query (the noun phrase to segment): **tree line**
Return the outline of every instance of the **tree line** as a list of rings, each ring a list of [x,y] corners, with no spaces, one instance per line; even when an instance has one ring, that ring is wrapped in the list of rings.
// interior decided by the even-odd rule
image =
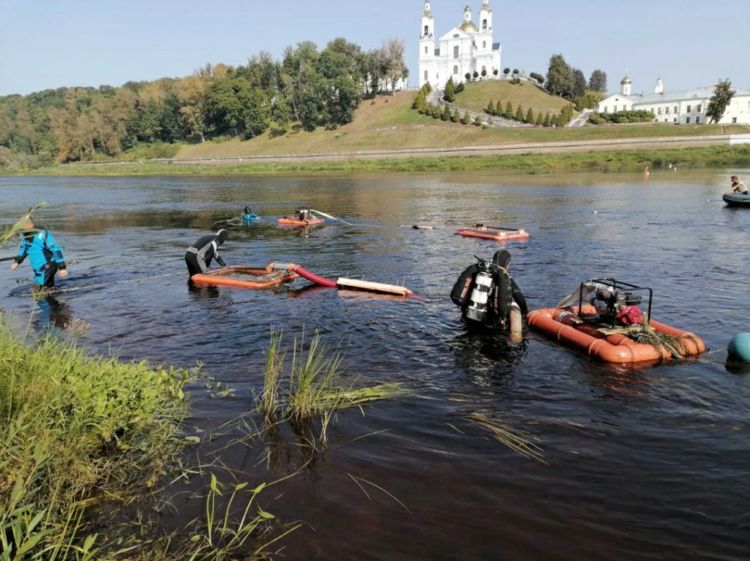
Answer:
[[[218,137],[252,138],[271,130],[281,134],[296,126],[310,132],[321,126],[331,129],[351,122],[355,110],[363,98],[395,89],[397,83],[409,75],[404,60],[404,43],[399,40],[387,40],[381,48],[369,51],[338,37],[321,50],[312,42],[304,42],[286,49],[280,61],[265,53],[252,57],[246,65],[234,67],[222,64],[208,65],[183,78],[166,78],[149,82],[128,82],[120,87],[102,86],[98,88],[62,88],[25,95],[0,96],[0,167],[15,159],[27,165],[46,165],[55,161],[69,162],[116,156],[145,143],[201,142]]]

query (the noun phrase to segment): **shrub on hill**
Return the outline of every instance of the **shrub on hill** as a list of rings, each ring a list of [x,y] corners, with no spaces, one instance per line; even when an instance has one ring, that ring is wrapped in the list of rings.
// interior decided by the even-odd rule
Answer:
[[[639,110],[632,111],[623,111],[615,113],[598,114],[604,122],[617,124],[632,123],[641,123],[652,122],[655,120],[655,116],[651,111]]]

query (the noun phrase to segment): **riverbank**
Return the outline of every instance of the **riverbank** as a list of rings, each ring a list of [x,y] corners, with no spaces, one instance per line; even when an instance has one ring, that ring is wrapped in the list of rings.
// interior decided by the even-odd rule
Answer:
[[[187,379],[185,372],[162,368],[153,369],[145,363],[121,363],[114,359],[90,358],[73,344],[49,336],[32,347],[12,333],[5,320],[0,316],[0,416],[0,466],[3,476],[0,480],[0,547],[12,559],[96,559],[100,548],[106,544],[107,522],[92,521],[92,511],[110,504],[124,503],[156,484],[164,472],[165,464],[180,451],[178,429],[187,409],[182,387]]]
[[[680,168],[750,167],[750,145],[730,146],[729,145],[690,148],[539,154],[512,154],[463,156],[345,159],[308,161],[297,159],[278,161],[243,162],[235,160],[193,163],[131,162],[79,165],[62,165],[17,175],[84,176],[215,175],[275,174],[303,173],[308,174],[398,172],[487,171],[514,174],[549,174],[582,171],[621,172],[640,171],[647,166],[653,169],[664,168],[671,164]]]

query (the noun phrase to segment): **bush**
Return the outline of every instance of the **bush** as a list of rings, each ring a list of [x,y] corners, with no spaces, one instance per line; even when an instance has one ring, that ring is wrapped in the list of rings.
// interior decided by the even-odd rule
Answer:
[[[478,116],[476,117],[475,118],[473,124],[478,127],[482,126],[482,121],[480,117]]]
[[[543,84],[545,80],[544,81],[544,77],[540,74],[535,72],[531,72],[529,75],[530,78],[536,81],[541,84]]]
[[[534,116],[533,109],[529,108],[525,116],[525,122],[531,124],[535,123],[534,122]]]
[[[607,123],[606,119],[604,119],[601,115],[597,113],[593,113],[589,118],[589,123],[596,125],[599,125]]]
[[[606,122],[619,124],[626,123],[637,123],[650,122],[654,121],[656,117],[652,112],[643,110],[637,110],[633,111],[625,111],[614,113],[599,114]]]
[[[465,111],[463,116],[461,119],[461,124],[465,125],[469,125],[471,122],[471,118],[468,112],[469,111]]]
[[[512,119],[514,114],[513,112],[513,108],[512,104],[509,100],[505,106],[504,117],[505,117],[509,119]]]
[[[451,112],[450,108],[446,103],[443,108],[440,118],[443,121],[449,121],[451,118]]]
[[[465,84],[462,82],[460,82],[455,88],[455,93],[457,94],[463,92],[465,89]]]
[[[465,78],[467,82],[471,82],[472,81],[472,77],[471,73],[468,72],[465,74]]]
[[[515,121],[523,122],[525,116],[521,105],[519,105],[514,116]]]
[[[485,108],[485,112],[491,115],[496,115],[495,104],[494,100],[490,100],[486,109]]]
[[[458,110],[454,110],[451,114],[450,119],[451,122],[455,123],[459,123],[461,118],[459,113]]]

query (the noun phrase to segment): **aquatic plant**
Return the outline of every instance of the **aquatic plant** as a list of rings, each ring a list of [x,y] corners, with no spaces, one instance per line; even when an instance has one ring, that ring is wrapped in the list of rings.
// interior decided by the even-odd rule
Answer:
[[[9,227],[4,228],[2,234],[0,234],[0,247],[4,246],[9,241],[22,231],[24,230],[24,227],[32,217],[33,212],[46,206],[46,202],[41,202],[41,203],[29,209],[27,213],[22,216],[17,222]]]
[[[48,336],[31,347],[14,335],[0,316],[0,486],[0,560],[48,560],[89,559],[94,557],[101,538],[85,534],[90,530],[88,515],[92,506],[103,501],[125,500],[135,492],[154,485],[164,471],[166,463],[179,450],[178,427],[186,409],[183,387],[187,377],[184,372],[165,368],[154,369],[145,363],[123,364],[114,359],[90,358],[72,343],[60,341]]]
[[[332,352],[321,343],[320,334],[316,330],[306,350],[303,342],[295,339],[292,345],[292,357],[288,380],[288,389],[284,397],[279,396],[285,353],[281,335],[273,332],[267,355],[263,389],[260,406],[267,426],[275,421],[277,412],[283,408],[284,418],[299,426],[318,418],[321,424],[320,443],[325,446],[327,439],[327,429],[336,411],[353,407],[360,407],[369,402],[397,397],[406,394],[403,385],[396,383],[387,383],[358,388],[341,382],[342,357],[338,352]]]
[[[478,425],[491,433],[497,441],[523,456],[537,461],[546,465],[550,465],[544,458],[544,452],[542,448],[528,439],[525,434],[511,427],[506,423],[491,418],[485,414],[480,412],[474,412],[467,416],[468,420]]]

